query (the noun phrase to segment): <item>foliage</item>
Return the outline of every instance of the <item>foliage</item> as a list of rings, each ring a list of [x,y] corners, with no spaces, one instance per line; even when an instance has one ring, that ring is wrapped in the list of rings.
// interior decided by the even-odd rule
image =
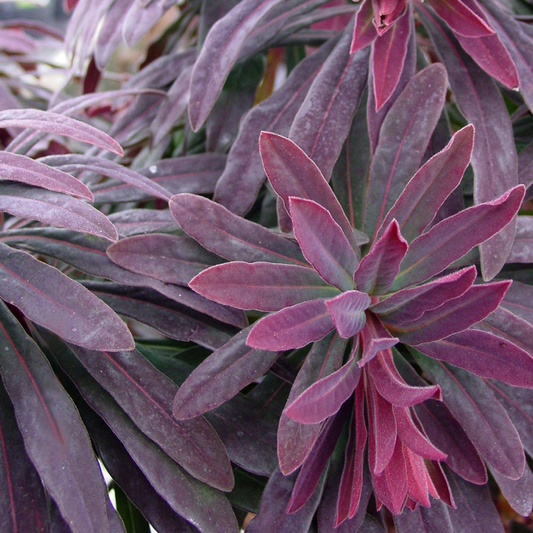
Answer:
[[[72,14],[64,37],[40,23],[19,20],[0,23],[0,143],[0,241],[0,514],[3,531],[95,533],[169,532],[289,532],[294,533],[527,531],[533,507],[533,476],[529,466],[533,450],[533,306],[531,193],[533,156],[533,32],[528,24],[531,6],[518,0],[345,1],[341,0],[83,0],[65,2]],[[113,72],[125,45],[141,49],[142,58],[131,74]],[[60,85],[48,90],[45,76],[59,75]],[[68,52],[68,68],[60,69],[58,50]],[[99,461],[112,477],[105,484]]]

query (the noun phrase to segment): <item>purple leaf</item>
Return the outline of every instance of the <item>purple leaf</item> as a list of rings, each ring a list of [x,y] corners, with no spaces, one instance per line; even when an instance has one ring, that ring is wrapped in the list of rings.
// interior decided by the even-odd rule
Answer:
[[[487,36],[494,34],[494,30],[484,19],[480,17],[473,11],[461,0],[429,0],[428,3],[435,11],[450,27],[456,34],[471,38]]]
[[[528,465],[526,464],[523,475],[517,480],[512,480],[491,469],[491,473],[496,481],[503,495],[513,509],[519,514],[526,517],[529,516],[533,509],[533,475]]]
[[[504,296],[511,282],[506,281],[482,285],[474,285],[459,297],[445,302],[440,307],[425,312],[419,319],[404,323],[400,326],[390,326],[388,330],[397,335],[401,342],[413,345],[435,341],[465,330],[472,325],[484,318],[497,308]]]
[[[267,352],[251,348],[245,344],[250,328],[246,328],[233,337],[228,343],[216,350],[198,366],[194,370],[179,389],[174,399],[173,413],[176,418],[180,420],[193,418],[217,407],[234,396],[243,388],[253,382],[265,373],[279,356],[277,352]]]
[[[378,233],[378,238],[394,218],[398,223],[402,236],[409,242],[421,235],[450,194],[458,186],[469,163],[472,152],[474,137],[474,127],[469,125],[456,133],[446,147],[434,156],[420,168],[406,186],[386,216]]]
[[[0,127],[5,128],[14,127],[35,129],[56,135],[61,135],[75,139],[110,151],[121,156],[123,155],[123,151],[119,144],[106,134],[95,128],[87,124],[64,115],[48,111],[43,111],[35,109],[13,109],[11,110],[0,111]]]
[[[418,168],[432,132],[436,125],[443,106],[447,82],[445,69],[442,65],[434,64],[420,72],[410,80],[387,114],[381,128],[379,142],[372,161],[368,183],[367,208],[364,225],[364,230],[369,236],[374,237],[384,218]]]
[[[289,198],[290,213],[293,223],[295,236],[306,259],[326,282],[337,287],[342,290],[348,291],[354,288],[353,276],[358,264],[357,256],[340,227],[334,220],[329,212],[314,201],[293,197]]]
[[[287,308],[262,318],[253,327],[247,339],[247,344],[252,347],[266,350],[281,351],[304,346],[311,342],[319,340],[336,327],[325,305],[325,299],[317,299],[303,302]]]
[[[106,305],[79,284],[52,267],[35,259],[27,253],[18,251],[0,243],[0,270],[3,283],[0,283],[0,297],[18,308],[31,320],[56,333],[69,342],[90,348],[113,350],[131,349],[134,344],[131,334],[122,320]]]
[[[190,194],[180,194],[173,197],[170,202],[170,211],[182,228],[186,232],[196,240],[205,248],[228,260],[256,262],[261,261],[276,263],[292,263],[303,267],[308,265],[301,253],[298,244],[269,229],[235,215],[222,206],[205,198]]]
[[[290,196],[312,200],[319,204],[326,209],[341,228],[353,248],[358,252],[353,230],[341,206],[321,172],[314,162],[295,144],[287,138],[272,133],[262,132],[260,138],[260,147],[261,155],[266,174],[273,188],[283,201],[286,211],[290,211],[289,200]]]
[[[413,241],[402,263],[400,271],[393,286],[394,291],[423,281],[441,272],[453,262],[461,257],[478,244],[483,242],[490,238],[512,221],[520,206],[524,195],[524,187],[520,185],[507,192],[496,200],[471,207],[438,223],[427,232]]]
[[[252,309],[264,311],[277,311],[310,300],[338,295],[338,290],[325,284],[314,270],[296,265],[273,264],[265,262],[248,263],[237,261],[213,266],[198,274],[189,284],[190,288],[202,296],[222,304],[242,309]]]
[[[525,462],[524,451],[518,434],[509,417],[503,408],[496,400],[489,388],[481,379],[465,371],[431,359],[416,351],[412,350],[416,360],[428,376],[440,385],[444,401],[476,447],[480,454],[490,466],[503,475],[512,479],[518,479],[523,473]]]
[[[421,504],[412,511],[406,507],[401,514],[393,517],[397,533],[411,533],[415,531],[418,533],[455,533],[453,529],[447,508],[444,503],[438,500],[432,500],[429,508],[422,507]]]
[[[508,112],[499,90],[491,79],[478,68],[457,42],[446,27],[436,19],[431,9],[417,3],[417,9],[448,71],[450,84],[459,109],[476,130],[476,136],[472,158],[472,164],[474,171],[474,199],[476,204],[492,200],[517,184],[517,164],[515,144]],[[515,230],[514,222],[506,229],[481,247],[481,261],[483,278],[487,281],[493,278],[503,266],[511,248]]]
[[[512,246],[508,257],[506,263],[529,263],[533,262],[532,243],[533,245],[533,217],[529,216],[519,216],[517,219],[516,232]]]
[[[186,421],[177,421],[172,415],[172,401],[177,391],[177,386],[167,377],[156,369],[137,351],[112,353],[94,351],[76,347],[70,347],[74,353],[96,381],[109,393],[145,435],[155,442],[173,459],[194,477],[220,490],[228,491],[232,489],[234,481],[226,451],[212,427],[202,418]]]
[[[155,0],[143,6],[140,2],[135,2],[129,10],[123,26],[124,39],[127,44],[131,47],[138,42],[140,38],[148,32],[152,28],[174,4],[172,0]]]
[[[0,368],[3,382],[13,404],[18,426],[24,439],[25,448],[45,487],[58,506],[63,516],[68,522],[73,533],[110,532],[106,511],[106,488],[86,431],[73,402],[59,383],[44,355],[27,335],[4,304],[0,304],[0,343],[1,347]]]
[[[417,287],[402,290],[372,306],[371,311],[379,315],[380,319],[390,325],[395,326],[411,321],[419,319],[425,312],[436,308],[443,304],[447,301],[458,297],[465,293],[473,284],[477,275],[476,266],[471,266]]]
[[[500,337],[484,331],[468,329],[444,339],[416,346],[421,352],[435,359],[442,360],[471,372],[481,377],[495,379],[519,387],[533,388],[533,356],[511,343]]]
[[[62,227],[106,238],[111,241],[117,241],[118,235],[115,228],[105,215],[85,202],[62,194],[42,189],[38,189],[28,185],[11,182],[0,183],[0,211],[7,212],[17,217],[38,220],[47,224]]]
[[[399,81],[404,65],[406,59],[411,28],[410,20],[412,15],[409,7],[405,12],[386,33],[377,37],[373,42],[372,55],[373,88],[375,97],[376,111],[380,109],[391,97]]]
[[[349,24],[313,82],[291,126],[289,136],[318,166],[326,179],[329,180],[335,163],[341,151],[344,142],[348,135],[354,115],[366,85],[369,50],[362,50],[351,55],[350,48],[353,32],[353,25]]]
[[[515,315],[521,318],[530,324],[533,324],[533,287],[524,283],[513,281],[500,306],[511,312]]]
[[[379,353],[390,348],[399,342],[399,339],[392,337],[384,327],[381,322],[375,318],[373,314],[369,313],[367,315],[367,323],[361,334],[362,346],[362,356],[358,363],[361,368],[374,358]]]
[[[177,230],[178,226],[168,209],[164,210],[143,208],[138,208],[115,212],[109,215],[108,218],[115,226],[120,236],[128,236],[145,233],[166,232],[171,232]]]
[[[24,156],[2,151],[0,154],[0,179],[12,180],[58,192],[75,196],[91,201],[93,201],[93,196],[90,190],[82,183],[77,179],[66,173],[49,167],[48,166]]]
[[[354,275],[354,280],[358,289],[370,294],[383,294],[389,289],[400,269],[400,265],[408,249],[407,241],[402,236],[396,219],[392,221],[379,239],[375,241],[367,255],[362,260]]]
[[[189,119],[194,131],[198,130],[206,119],[221,91],[228,75],[236,61],[248,37],[263,16],[281,0],[246,0],[236,6],[213,26],[207,36],[193,70],[190,89]]]
[[[373,23],[374,15],[371,0],[364,0],[356,15],[355,24],[352,43],[351,44],[350,53],[354,53],[359,50],[364,48],[373,42],[377,38],[378,34]]]
[[[187,285],[193,277],[209,266],[220,262],[219,258],[208,252],[190,237],[161,234],[152,234],[150,235],[140,235],[121,240],[107,249],[107,255],[115,263],[131,271],[153,277],[167,283],[172,283],[180,285]]]
[[[342,360],[346,346],[346,341],[340,337],[336,331],[329,334],[323,339],[314,343],[304,361],[291,389],[287,402],[288,407],[296,398],[315,382],[329,375],[339,369],[342,364]],[[322,423],[314,424],[301,424],[291,419],[284,412],[280,418],[278,432],[278,454],[280,467],[283,474],[287,475],[295,471],[303,462],[312,449],[322,427]]]
[[[285,409],[284,413],[295,421],[305,424],[315,424],[322,421],[338,412],[342,405],[353,393],[361,375],[361,371],[357,364],[355,357],[354,349],[347,363],[338,370],[326,377],[316,382],[299,396]]]
[[[342,338],[351,338],[361,331],[365,325],[366,319],[365,311],[369,306],[371,302],[370,297],[366,294],[355,290],[351,290],[343,293],[336,297],[326,301],[326,306],[335,323],[336,328]]]

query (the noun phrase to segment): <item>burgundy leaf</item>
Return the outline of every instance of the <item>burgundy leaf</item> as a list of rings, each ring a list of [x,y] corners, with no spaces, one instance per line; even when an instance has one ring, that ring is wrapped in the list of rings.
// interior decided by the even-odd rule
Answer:
[[[29,185],[12,182],[0,182],[0,211],[7,212],[17,217],[38,220],[47,224],[62,227],[66,227],[73,230],[87,233],[113,241],[117,240],[118,236],[115,228],[105,215],[85,202],[62,194],[42,189],[37,189]]]
[[[342,405],[353,393],[361,375],[361,370],[357,365],[355,359],[353,350],[348,362],[335,372],[324,378],[316,382],[299,396],[285,409],[284,413],[292,419],[304,424],[315,424],[322,421],[338,412]]]
[[[88,348],[112,350],[132,349],[134,343],[131,334],[122,320],[106,305],[79,284],[52,267],[35,259],[27,253],[15,250],[0,242],[0,272],[4,282],[0,284],[0,297],[9,303],[16,306],[31,320],[49,329],[68,341]]]
[[[497,308],[504,296],[511,282],[506,281],[482,285],[475,285],[470,288],[461,296],[452,300],[448,300],[439,307],[425,312],[419,319],[404,323],[400,326],[390,326],[389,330],[398,336],[401,342],[413,345],[435,341],[464,330],[484,318]]]
[[[277,352],[266,352],[248,347],[245,343],[250,328],[246,328],[233,337],[229,342],[214,352],[197,367],[193,371],[178,391],[175,397],[173,410],[174,416],[180,420],[193,418],[217,407],[234,396],[243,388],[253,382],[265,373],[279,356]]]
[[[456,34],[471,38],[487,36],[494,34],[494,29],[481,17],[480,17],[473,11],[461,0],[429,0],[428,3],[435,11],[450,27]]]
[[[454,261],[458,259],[478,244],[487,240],[507,225],[513,218],[520,207],[524,193],[523,185],[519,185],[507,192],[496,200],[471,207],[438,223],[427,232],[413,241],[402,263],[400,271],[393,286],[394,291],[425,280],[441,272]]]
[[[237,261],[213,266],[200,273],[188,285],[198,294],[222,304],[231,306],[241,309],[254,309],[264,311],[277,311],[281,309],[314,299],[334,296],[338,294],[338,290],[325,284],[321,278],[312,269],[294,265],[273,264],[265,262],[248,263]]]
[[[87,124],[64,115],[48,111],[43,111],[35,109],[12,109],[10,110],[0,111],[0,127],[5,128],[14,127],[35,129],[56,135],[61,135],[75,139],[110,151],[121,156],[123,155],[123,151],[119,144],[106,134],[95,128]]]
[[[59,383],[44,355],[27,335],[5,305],[0,303],[0,343],[1,347],[0,370],[4,385],[13,404],[18,426],[24,439],[24,446],[46,489],[55,501],[73,533],[110,532],[106,511],[106,488],[85,428],[71,399]],[[33,520],[38,519],[31,510]]]
[[[182,285],[187,285],[193,277],[209,266],[220,262],[219,258],[208,252],[190,237],[161,234],[152,234],[150,235],[140,235],[121,240],[108,248],[107,255],[113,262],[131,271],[153,277],[164,282]]]
[[[364,0],[356,15],[355,24],[352,43],[351,44],[350,53],[354,53],[359,50],[364,48],[373,42],[378,35],[375,27],[373,23],[374,13],[373,15],[372,0]]]
[[[339,369],[342,364],[342,360],[346,346],[346,341],[340,337],[336,331],[329,333],[323,340],[315,342],[307,355],[291,389],[287,402],[288,407],[296,398],[315,382],[329,375]],[[313,447],[322,427],[322,423],[312,424],[301,424],[293,420],[283,413],[280,418],[278,432],[278,454],[280,467],[283,474],[287,475],[295,471],[303,462]]]
[[[402,237],[397,221],[393,219],[383,234],[372,246],[369,252],[361,261],[354,276],[354,280],[358,289],[370,294],[383,294],[389,289],[400,269],[400,265],[408,249],[407,241]]]
[[[357,256],[340,227],[334,220],[329,212],[314,201],[293,197],[289,198],[290,213],[293,223],[295,236],[306,259],[326,282],[337,287],[342,290],[348,291],[354,288],[353,276],[358,264]]]
[[[341,337],[348,339],[358,334],[364,327],[366,320],[365,311],[371,303],[370,297],[366,294],[355,290],[351,290],[343,293],[336,297],[326,301],[326,306],[335,323],[335,326]]]
[[[281,0],[246,0],[236,6],[212,27],[203,45],[193,70],[192,75],[190,92],[189,119],[194,131],[199,129],[207,117],[220,93],[230,71],[238,58],[247,38],[263,16]]]
[[[369,50],[362,50],[352,54],[350,49],[353,33],[353,24],[348,24],[338,42],[314,80],[292,124],[289,136],[318,166],[326,179],[329,180],[335,163],[340,153],[351,126],[352,120],[366,85]]]
[[[491,469],[491,473],[496,481],[503,495],[510,505],[516,512],[525,517],[529,516],[533,509],[533,475],[528,465],[526,464],[523,475],[517,480],[512,480]]]
[[[260,139],[260,147],[261,155],[266,174],[273,188],[283,201],[286,211],[290,211],[289,200],[290,196],[312,200],[319,204],[326,209],[341,228],[353,248],[358,252],[353,230],[341,206],[323,175],[316,165],[298,146],[288,139],[272,133],[262,132]]]
[[[202,418],[186,421],[177,421],[172,415],[172,402],[178,388],[163,374],[157,370],[137,351],[112,353],[94,351],[71,346],[72,350],[94,379],[112,395],[115,400],[145,435],[154,441],[172,458],[194,477],[220,490],[231,490],[234,481],[226,451],[212,427]]]
[[[523,473],[525,462],[524,451],[518,434],[509,417],[503,408],[496,400],[489,388],[481,379],[465,371],[431,359],[413,350],[416,359],[427,375],[434,381],[438,382],[441,388],[444,401],[487,463],[500,473],[512,479],[518,479]]]
[[[267,261],[273,263],[291,263],[307,267],[307,263],[301,253],[298,244],[260,225],[244,219],[232,213],[222,206],[205,198],[191,194],[180,194],[173,197],[170,202],[170,209],[172,214],[184,231],[194,238],[205,248],[228,260],[256,262],[261,261]]]
[[[386,33],[377,37],[373,42],[372,55],[373,88],[375,97],[376,111],[380,109],[389,99],[392,95],[399,81],[407,55],[408,45],[411,29],[410,19],[411,19],[411,10],[408,8],[405,12]]]
[[[458,297],[465,293],[473,284],[477,275],[476,266],[471,266],[417,287],[401,290],[391,296],[372,306],[371,310],[380,316],[381,320],[393,326],[400,325],[407,322],[419,319],[425,312],[436,308],[443,304],[447,301]]]
[[[410,80],[387,114],[381,128],[379,142],[372,161],[368,183],[364,232],[373,237],[381,225],[384,218],[418,168],[432,132],[440,115],[444,100],[446,88],[446,71],[442,65],[435,64],[420,72]]]
[[[409,242],[421,235],[450,194],[458,186],[469,163],[473,148],[474,134],[474,127],[469,125],[456,133],[445,148],[434,156],[420,168],[406,186],[386,216],[378,233],[379,237],[394,218],[398,223],[402,236]]]
[[[495,379],[519,387],[533,388],[533,356],[511,343],[500,337],[484,331],[468,329],[449,337],[433,342],[418,345],[417,348],[423,353],[435,359],[442,360],[471,372],[481,377]]]
[[[399,342],[399,339],[392,337],[384,327],[380,321],[376,319],[373,314],[367,312],[367,323],[361,334],[362,346],[362,356],[358,363],[361,368],[374,358],[379,353],[390,348]]]
[[[14,154],[7,152],[2,152],[0,155],[0,179],[12,180],[58,192],[75,196],[91,201],[93,201],[93,196],[89,189],[81,182],[67,173],[60,171],[21,155]]]

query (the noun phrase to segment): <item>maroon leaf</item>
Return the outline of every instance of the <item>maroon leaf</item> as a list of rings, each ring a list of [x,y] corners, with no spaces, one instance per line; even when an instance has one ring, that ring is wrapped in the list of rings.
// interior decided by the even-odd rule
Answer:
[[[254,325],[247,339],[247,344],[252,347],[266,350],[281,351],[304,346],[311,342],[319,340],[336,327],[325,305],[325,299],[317,299],[302,302],[262,318]]]
[[[429,0],[428,2],[435,11],[450,27],[455,33],[467,37],[473,38],[486,36],[494,34],[494,30],[484,19],[479,16],[460,0]]]
[[[234,396],[243,388],[253,382],[265,373],[279,356],[277,352],[266,352],[248,347],[245,343],[250,328],[246,328],[233,337],[229,342],[214,352],[197,367],[193,371],[179,389],[175,397],[173,410],[174,416],[180,420],[193,418],[217,407]]]
[[[393,290],[397,290],[423,281],[441,272],[454,261],[461,257],[479,243],[486,241],[512,221],[521,204],[524,192],[523,186],[519,185],[509,191],[496,200],[471,207],[440,222],[424,234],[413,241],[402,263],[400,271],[393,285]]]
[[[411,10],[408,8],[405,12],[386,33],[377,37],[373,43],[372,55],[373,88],[375,97],[376,111],[380,109],[389,99],[392,95],[399,81],[404,65],[407,54],[408,45],[411,29],[410,19],[411,19]]]
[[[432,132],[440,115],[444,101],[446,86],[446,72],[442,65],[435,64],[420,72],[410,80],[387,114],[382,126],[379,140],[370,169],[364,228],[366,234],[373,237],[381,225],[384,218],[418,168]]]
[[[351,44],[350,53],[354,53],[359,50],[364,48],[373,42],[377,38],[378,34],[374,25],[373,22],[374,15],[371,0],[364,0],[361,5],[357,13],[355,23],[352,43]]]
[[[397,221],[393,219],[383,234],[372,246],[369,252],[362,260],[354,276],[354,280],[358,289],[370,294],[383,294],[389,289],[400,269],[400,265],[407,251],[408,247],[407,241],[401,235]]]
[[[307,267],[307,263],[301,253],[298,244],[260,225],[244,219],[232,213],[222,206],[202,197],[190,194],[180,194],[173,197],[170,202],[170,211],[182,228],[205,248],[228,260],[256,262],[261,261],[276,263],[291,263]]]
[[[295,236],[306,259],[326,282],[339,288],[348,291],[354,288],[353,275],[358,264],[357,256],[340,227],[334,220],[328,211],[314,201],[293,197],[289,198],[290,213],[293,223]]]
[[[26,218],[40,221],[54,226],[65,227],[73,230],[87,233],[113,241],[117,240],[118,236],[115,228],[105,215],[85,202],[62,194],[42,189],[37,189],[28,185],[11,182],[0,183],[0,210],[21,218]]]
[[[264,311],[275,311],[311,300],[338,295],[338,290],[325,284],[321,278],[312,269],[294,265],[273,264],[264,262],[249,263],[238,261],[210,267],[199,274],[188,285],[198,294],[222,304],[231,306],[241,309],[254,309]]]
[[[35,109],[12,109],[10,110],[0,111],[0,126],[3,128],[15,127],[24,128],[30,128],[57,135],[63,135],[110,151],[121,156],[124,154],[119,144],[106,134],[95,128],[85,123],[60,114],[48,111],[43,111]]]
[[[420,168],[406,186],[386,216],[378,233],[378,238],[394,218],[398,223],[402,236],[409,242],[421,235],[450,194],[459,184],[471,157],[474,139],[474,127],[469,125],[456,133],[445,148],[434,156]]]
[[[406,462],[406,458],[403,452],[404,448],[400,440],[396,440],[395,446],[390,460],[382,472],[376,473],[372,476],[372,480],[375,496],[380,506],[383,504],[395,515],[400,514],[405,505],[408,487],[408,468]]]
[[[275,6],[281,0],[246,0],[236,6],[225,16],[217,21],[207,36],[194,67],[192,75],[190,93],[189,118],[194,132],[199,129],[207,117],[220,93],[230,71],[238,58],[247,38],[255,28],[262,16]]]
[[[361,331],[365,325],[366,319],[365,311],[371,303],[370,297],[366,294],[355,290],[351,290],[343,293],[336,297],[326,301],[326,306],[335,323],[336,328],[342,338],[351,338]]]
[[[106,489],[89,438],[73,402],[61,386],[43,354],[28,336],[4,304],[0,304],[0,344],[2,348],[0,358],[0,369],[3,382],[13,404],[18,426],[23,436],[25,448],[47,491],[55,501],[73,533],[110,532],[106,511]],[[34,521],[38,518],[32,515]]]
[[[387,350],[399,342],[399,339],[392,337],[384,327],[380,321],[376,319],[373,314],[369,313],[367,315],[367,323],[361,334],[362,346],[362,356],[358,363],[361,368],[375,357],[379,353],[383,350]]]

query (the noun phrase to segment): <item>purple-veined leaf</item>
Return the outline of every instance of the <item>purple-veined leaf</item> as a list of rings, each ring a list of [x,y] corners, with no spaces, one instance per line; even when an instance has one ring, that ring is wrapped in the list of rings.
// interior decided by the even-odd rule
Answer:
[[[111,214],[107,217],[115,226],[120,236],[126,237],[138,234],[161,232],[171,232],[178,229],[178,225],[168,209],[165,210],[142,208],[119,211]]]
[[[449,81],[459,109],[476,130],[476,137],[472,157],[472,164],[474,171],[474,199],[476,204],[493,200],[504,192],[517,184],[517,157],[509,115],[501,94],[493,81],[475,65],[471,58],[467,55],[449,31],[434,15],[431,8],[417,4],[417,10],[444,63],[449,74]],[[482,275],[487,282],[498,273],[505,262],[511,248],[516,227],[512,222],[508,228],[480,247]]]
[[[1,347],[0,370],[3,382],[14,408],[18,426],[24,439],[25,448],[47,491],[55,501],[74,533],[102,533],[110,531],[106,513],[106,495],[105,484],[93,453],[89,438],[73,402],[59,383],[44,355],[28,336],[4,304],[0,302],[0,343]]]
[[[14,127],[34,129],[57,135],[61,135],[75,139],[110,151],[121,156],[124,154],[119,144],[108,135],[92,126],[75,119],[53,112],[34,109],[13,109],[11,110],[0,111],[0,127],[5,128]]]
[[[412,511],[408,508],[404,508],[402,514],[393,517],[397,533],[411,533],[415,531],[418,533],[454,533],[448,511],[448,509],[442,501],[435,499],[431,501],[431,506],[427,508],[419,505]]]
[[[364,226],[365,234],[374,237],[384,218],[418,168],[423,155],[443,107],[447,81],[446,72],[442,65],[434,64],[420,72],[409,81],[388,112],[381,127],[379,140],[370,169]]]
[[[259,150],[259,137],[262,130],[272,131],[284,135],[288,135],[293,120],[308,91],[312,81],[338,40],[333,37],[315,52],[300,62],[292,71],[285,83],[268,98],[250,110],[243,120],[238,135],[229,152],[226,167],[217,185],[214,198],[232,212],[241,215],[248,212],[256,198],[265,177]]]
[[[2,152],[0,155],[0,180],[10,180],[15,181],[82,198],[93,202],[93,196],[91,192],[85,185],[75,178],[68,174],[21,155],[14,154],[7,152]]]
[[[373,42],[372,51],[373,90],[375,99],[376,111],[380,109],[389,99],[392,95],[399,81],[404,65],[406,59],[411,28],[411,11],[409,7],[405,12],[386,33],[377,37]]]
[[[472,125],[468,125],[456,133],[445,148],[435,155],[420,168],[409,182],[385,217],[378,234],[380,236],[393,219],[397,221],[402,235],[409,243],[423,233],[447,198],[459,184],[469,163],[472,152],[474,139],[474,129]]]
[[[531,263],[533,260],[532,246],[533,242],[533,217],[529,216],[519,216],[517,219],[516,232],[512,246],[508,257],[506,263]]]
[[[140,235],[121,240],[108,248],[107,255],[113,262],[131,271],[158,279],[163,282],[181,285],[187,285],[193,277],[209,266],[219,263],[220,259],[203,248],[193,239],[187,236],[180,236],[161,234],[153,234],[149,235]]]
[[[429,0],[428,3],[435,11],[450,27],[456,34],[471,38],[487,36],[494,34],[494,30],[484,19],[479,16],[460,0]]]
[[[393,219],[388,226],[381,237],[374,242],[369,252],[361,261],[354,275],[354,280],[358,289],[370,294],[383,294],[389,289],[400,269],[400,265],[408,249],[408,244],[401,234],[398,223]]]
[[[400,514],[404,507],[409,486],[408,483],[408,471],[406,458],[411,458],[404,453],[404,447],[398,438],[394,444],[394,449],[389,461],[383,471],[373,474],[372,481],[375,496],[379,506],[384,504],[395,515]]]
[[[471,372],[481,377],[495,379],[519,387],[533,388],[533,356],[529,354],[517,346],[500,337],[485,331],[467,329],[461,332],[437,341],[418,345],[417,349],[435,359],[442,360]]]
[[[293,384],[287,401],[287,405],[291,404],[296,398],[315,382],[329,375],[340,368],[346,345],[346,340],[342,339],[335,331],[330,333],[323,339],[314,343],[305,360]],[[293,420],[284,413],[280,416],[278,432],[278,454],[280,469],[284,475],[292,474],[303,462],[312,449],[320,432],[322,424],[301,424]]]
[[[107,352],[89,350],[73,346],[71,348],[80,361],[98,383],[112,395],[115,400],[145,435],[154,441],[172,458],[194,477],[220,490],[231,490],[234,481],[226,451],[212,427],[202,418],[186,421],[177,421],[172,415],[172,401],[177,391],[177,386],[154,367],[137,351],[111,353]]]
[[[253,349],[245,344],[250,328],[246,328],[233,337],[229,342],[214,352],[197,367],[193,371],[178,391],[175,397],[173,410],[174,416],[180,420],[193,418],[213,409],[233,397],[243,388],[256,380],[265,373],[279,356],[279,353]]]
[[[425,312],[420,318],[410,322],[406,322],[399,326],[389,326],[389,331],[394,334],[404,343],[414,345],[438,340],[464,330],[483,319],[498,307],[511,283],[509,280],[482,285],[475,285],[471,287],[464,293],[460,297],[447,301],[437,308]]]
[[[120,350],[133,348],[133,339],[126,325],[111,309],[79,284],[52,267],[35,259],[27,253],[15,250],[0,242],[0,270],[1,274],[0,297],[7,302],[17,307],[31,320],[56,333],[69,342],[94,349]]]
[[[321,172],[314,162],[292,141],[280,135],[262,131],[259,142],[262,161],[268,178],[272,186],[283,202],[286,210],[290,211],[289,200],[290,196],[312,200],[324,207],[342,229],[345,235],[357,254],[359,253],[352,228],[341,206]]]
[[[474,247],[490,238],[511,222],[520,207],[524,193],[524,185],[519,185],[505,193],[499,198],[493,201],[473,206],[440,222],[411,243],[392,288],[396,290],[421,282],[441,272],[453,262],[461,257]]]
[[[105,215],[90,205],[80,200],[55,192],[44,189],[38,189],[29,185],[12,182],[0,182],[0,211],[7,212],[17,217],[37,220],[55,226],[63,227],[105,238],[111,241],[117,241],[118,235],[115,228]]]
[[[373,42],[378,35],[375,27],[373,23],[373,18],[372,0],[364,0],[361,4],[356,16],[352,42],[351,44],[350,53],[354,53],[359,50],[364,48]]]
[[[325,178],[329,180],[334,166],[350,130],[352,120],[366,85],[369,50],[361,50],[353,54],[350,53],[350,46],[353,34],[353,22],[345,28],[340,39],[314,80],[291,126],[289,137],[317,164]]]
[[[222,18],[217,21],[208,33],[192,72],[190,91],[189,119],[194,131],[198,130],[206,119],[220,93],[230,71],[238,58],[247,38],[255,28],[262,17],[281,0],[246,0],[237,5]]]
[[[145,176],[113,161],[110,161],[99,157],[75,154],[66,154],[68,155],[46,156],[39,161],[56,168],[65,172],[76,172],[87,171],[110,177],[131,185],[138,187],[152,196],[167,201],[171,198],[171,193],[161,186]]]
[[[340,336],[347,339],[356,335],[364,328],[366,320],[365,310],[369,307],[371,300],[367,294],[354,290],[343,292],[338,296],[326,301],[326,306],[335,323],[335,326]]]
[[[526,464],[523,475],[517,480],[512,480],[491,469],[491,473],[496,481],[503,495],[513,509],[519,514],[526,517],[529,516],[533,509],[533,475],[528,465]]]
[[[325,208],[313,201],[294,197],[289,197],[289,203],[290,213],[294,229],[295,236],[306,259],[326,282],[337,287],[342,290],[348,291],[354,288],[353,276],[358,264],[357,256],[341,228]]]
[[[380,319],[388,324],[395,326],[420,318],[425,312],[436,308],[443,304],[447,301],[458,297],[465,293],[473,284],[477,275],[476,266],[471,266],[417,287],[401,290],[389,297],[372,306],[371,310],[380,316]]]
[[[361,368],[375,357],[379,353],[383,350],[387,350],[399,342],[399,339],[391,336],[380,321],[376,319],[372,313],[368,313],[366,327],[361,331],[362,351],[362,356],[358,363]]]
[[[294,420],[303,424],[316,424],[337,413],[343,404],[353,393],[361,375],[361,370],[358,366],[355,356],[358,348],[354,348],[348,362],[338,370],[316,382],[296,398],[284,411],[287,416]]]
[[[205,198],[191,194],[180,194],[173,197],[170,202],[170,209],[172,214],[184,231],[196,240],[205,248],[228,260],[256,262],[261,261],[276,263],[292,263],[307,268],[307,263],[301,253],[298,244],[260,225],[244,219],[232,213],[224,207]]]
[[[336,296],[339,292],[336,288],[326,285],[314,270],[296,265],[273,264],[265,262],[248,263],[239,261],[212,266],[199,274],[189,283],[190,288],[199,294],[218,303],[231,306],[240,309],[253,309],[263,311],[276,311],[311,300]]]
[[[525,462],[525,457],[520,438],[508,415],[483,380],[463,370],[429,358],[413,349],[412,353],[424,371],[433,381],[438,382],[441,388],[444,401],[454,416],[459,422],[486,462],[498,472],[512,479],[518,479],[523,473]]]
[[[335,327],[334,323],[325,305],[325,299],[316,299],[300,303],[264,317],[255,323],[247,339],[247,344],[254,348],[276,351],[280,351],[302,347],[310,343],[321,339]]]

